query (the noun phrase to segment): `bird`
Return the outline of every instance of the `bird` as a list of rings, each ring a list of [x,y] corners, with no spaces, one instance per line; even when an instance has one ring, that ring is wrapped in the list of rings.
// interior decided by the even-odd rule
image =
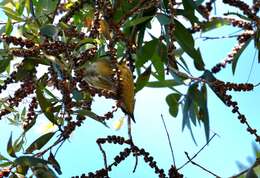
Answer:
[[[118,106],[122,109],[122,111],[126,114],[135,122],[134,114],[135,97],[133,76],[131,71],[125,62],[113,63],[109,55],[105,55],[103,56],[97,57],[83,65],[84,76],[83,80],[87,82],[91,87],[102,90],[105,90],[112,93],[114,97],[118,102]],[[118,73],[118,86],[114,78],[116,69]]]

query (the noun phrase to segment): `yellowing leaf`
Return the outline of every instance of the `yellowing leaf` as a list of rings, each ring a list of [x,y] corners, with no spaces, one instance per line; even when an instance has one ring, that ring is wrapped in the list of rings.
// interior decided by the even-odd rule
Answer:
[[[114,128],[116,131],[122,128],[122,127],[124,123],[124,119],[126,118],[123,117],[119,119],[114,123]]]

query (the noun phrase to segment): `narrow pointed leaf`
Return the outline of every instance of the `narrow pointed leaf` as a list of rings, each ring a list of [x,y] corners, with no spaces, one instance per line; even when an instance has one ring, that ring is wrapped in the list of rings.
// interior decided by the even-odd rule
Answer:
[[[136,93],[145,87],[147,83],[149,80],[151,73],[151,66],[149,66],[137,79],[135,89],[135,93]]]
[[[233,58],[232,63],[232,71],[234,75],[235,73],[236,67],[239,59],[244,50],[245,50],[253,38],[249,38],[242,47],[235,55]]]
[[[61,168],[58,162],[55,158],[55,157],[51,152],[48,158],[48,160],[52,166],[56,171],[60,176],[62,173]]]
[[[56,132],[52,132],[45,134],[41,136],[37,139],[26,149],[26,153],[29,154],[33,153],[36,150],[40,150],[43,146],[47,144],[48,141],[52,138],[55,133]]]
[[[47,165],[49,162],[45,160],[38,158],[36,158],[32,156],[22,156],[14,160],[15,165],[30,166],[28,167],[35,166],[40,163],[41,164]]]
[[[7,148],[7,153],[12,157],[16,157],[15,150],[13,146],[12,137],[12,132],[11,134],[8,141]]]

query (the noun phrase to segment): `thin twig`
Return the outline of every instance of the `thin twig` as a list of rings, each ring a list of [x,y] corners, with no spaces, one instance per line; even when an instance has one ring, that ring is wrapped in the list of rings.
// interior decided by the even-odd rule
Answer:
[[[173,162],[174,168],[176,166],[175,161],[175,159],[173,149],[170,138],[169,133],[166,126],[164,119],[162,114],[161,113],[161,118],[163,122],[164,127],[167,135],[167,137],[169,144],[171,152]]]
[[[98,144],[99,148],[102,153],[103,156],[105,169],[107,170],[108,166],[107,168],[107,159],[106,154],[104,150],[101,145],[102,144]]]
[[[193,161],[192,161],[187,152],[185,152],[185,154],[190,162],[194,165],[209,173],[218,178],[219,178],[221,177],[217,175],[211,171],[207,169]]]
[[[189,160],[180,167],[176,170],[178,170],[182,169],[184,167],[189,163],[203,150],[211,141],[217,134],[215,132],[213,135],[203,147]]]
[[[260,84],[260,82],[255,85],[254,86],[254,87],[258,87]]]
[[[252,63],[250,68],[249,75],[248,74],[247,82],[248,82],[251,76],[253,68],[255,62],[257,51],[256,49],[255,51]]]
[[[131,131],[131,119],[129,115],[127,120],[128,122],[128,134],[130,142],[131,149],[134,145]],[[136,158],[134,167],[133,172],[135,172],[138,164],[138,157],[136,154],[135,158]]]
[[[204,41],[209,40],[220,39],[231,38],[235,38],[239,36],[240,35],[227,35],[223,36],[217,36],[213,37],[205,36],[201,36],[195,39],[202,39]]]

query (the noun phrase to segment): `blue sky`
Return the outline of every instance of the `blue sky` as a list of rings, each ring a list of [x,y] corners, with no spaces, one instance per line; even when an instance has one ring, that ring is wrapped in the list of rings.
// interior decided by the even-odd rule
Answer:
[[[146,88],[137,94],[135,112],[136,124],[133,125],[133,139],[137,145],[144,148],[152,154],[160,167],[168,170],[172,162],[167,138],[160,115],[163,114],[170,134],[177,165],[177,168],[187,161],[184,151],[188,152],[190,156],[196,153],[205,143],[204,129],[199,127],[193,128],[194,133],[198,146],[194,144],[187,129],[182,132],[181,129],[182,117],[180,112],[177,118],[171,117],[168,113],[168,107],[164,99],[171,91],[167,89],[156,89]],[[208,87],[208,104],[209,110],[211,131],[219,134],[211,142],[194,160],[218,175],[222,177],[227,177],[239,172],[235,161],[248,165],[247,156],[253,156],[252,148],[253,136],[246,132],[245,126],[240,124],[236,117],[215,95]],[[82,127],[78,128],[72,136],[69,142],[66,142],[60,150],[56,158],[61,164],[63,175],[59,177],[68,177],[74,175],[78,175],[101,168],[103,165],[102,155],[96,144],[96,139],[100,137],[105,137],[108,135],[120,135],[127,136],[127,131],[126,124],[118,131],[106,128],[100,124],[88,118]],[[236,40],[224,39],[219,40],[208,40],[206,41],[198,40],[197,44],[200,48],[207,68],[209,69],[224,58],[230,51],[236,42]],[[260,104],[260,88],[255,88],[253,92],[245,93],[234,93],[234,98],[238,101],[240,109],[247,117],[250,124],[259,131],[260,129],[258,111]],[[226,81],[239,82],[246,82],[249,74],[255,50],[252,42],[240,58],[235,76],[232,75],[231,66],[229,66],[215,77]],[[110,175],[113,178],[119,177],[134,178],[150,178],[157,177],[141,158],[136,172],[132,174],[135,161],[131,156],[129,158],[112,171]],[[0,153],[6,154],[5,148],[11,129],[16,134],[20,131],[16,127],[10,126],[4,120],[0,122],[0,142],[2,146],[0,149]],[[180,171],[188,178],[200,177],[209,178],[213,176],[191,164],[189,164]],[[111,162],[113,158],[124,147],[116,145],[108,145],[104,147],[108,152],[108,161]],[[260,67],[255,60],[251,77],[249,81],[255,84],[260,82]],[[210,32],[204,35],[211,36],[216,36],[230,33],[237,30],[232,28],[225,27]],[[110,108],[104,99],[96,99],[95,106],[100,114]],[[27,143],[30,143],[31,137],[38,138],[37,132],[32,131]],[[124,115],[119,111],[115,116],[116,120]],[[225,11],[222,5],[218,5],[218,9]]]

